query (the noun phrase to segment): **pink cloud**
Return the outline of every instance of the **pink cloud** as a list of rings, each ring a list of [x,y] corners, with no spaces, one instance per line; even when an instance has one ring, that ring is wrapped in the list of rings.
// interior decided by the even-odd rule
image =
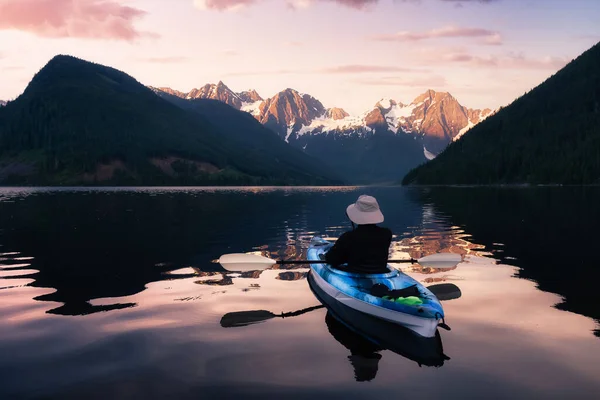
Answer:
[[[285,45],[291,47],[300,47],[304,46],[304,43],[299,41],[289,41],[285,42]]]
[[[497,32],[481,28],[443,27],[445,28],[435,29],[423,32],[415,32],[403,31],[392,34],[384,34],[372,36],[371,39],[377,41],[384,41],[413,42],[438,38],[483,38],[485,44],[502,44],[502,36]]]
[[[315,69],[302,69],[292,70],[288,69],[256,71],[232,72],[225,75],[230,76],[263,75],[301,74],[350,74],[373,73],[381,73],[402,72],[406,73],[413,72],[427,72],[423,69],[418,70],[409,68],[395,66],[365,65],[357,64],[355,65],[344,65]]]
[[[253,5],[261,0],[194,0],[194,5],[198,8],[202,10],[212,9],[213,10],[235,10],[246,6]]]
[[[437,75],[430,76],[425,76],[413,78],[389,77],[366,79],[360,79],[353,81],[359,84],[373,86],[395,86],[416,87],[439,88],[446,87],[448,83],[444,77]]]
[[[202,10],[235,11],[245,7],[265,2],[267,0],[193,0],[196,7]],[[323,3],[336,3],[340,5],[360,10],[365,9],[371,6],[378,4],[381,0],[277,0],[283,1],[292,9],[301,9],[306,8],[314,4]],[[454,3],[458,6],[462,6],[463,3],[477,3],[486,4],[495,3],[501,0],[437,0],[435,1],[450,2]],[[400,3],[413,2],[417,3],[422,0],[393,0]]]
[[[264,2],[264,0],[194,0],[194,4],[198,9],[203,10],[234,11],[238,10],[242,8]],[[285,0],[287,5],[293,9],[306,8],[315,3],[336,3],[348,7],[356,9],[364,9],[369,6],[377,4],[380,0]]]
[[[336,74],[357,73],[371,73],[394,72],[413,72],[414,70],[409,68],[393,66],[367,65],[342,65],[340,66],[332,67],[321,69],[315,72]]]
[[[557,70],[565,66],[571,60],[561,57],[550,57],[534,58],[528,57],[520,53],[508,53],[504,55],[476,56],[460,50],[458,51],[439,51],[423,52],[415,58],[425,64],[434,64],[438,65],[443,63],[458,64],[473,68],[477,67],[482,68],[517,69],[544,70]]]
[[[153,63],[179,63],[186,62],[190,60],[188,57],[176,56],[166,56],[162,57],[154,57],[142,58],[141,61]]]
[[[125,40],[130,41],[146,34],[137,31],[133,25],[133,21],[145,15],[145,11],[131,7],[125,6],[114,0],[0,0],[0,30],[11,29],[30,32],[43,37],[73,37],[80,38]]]

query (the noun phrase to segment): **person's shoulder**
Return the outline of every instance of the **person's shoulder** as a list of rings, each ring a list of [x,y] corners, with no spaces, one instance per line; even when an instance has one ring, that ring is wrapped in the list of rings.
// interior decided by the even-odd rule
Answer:
[[[354,230],[349,230],[351,231],[346,231],[341,234],[338,238],[337,241],[346,239],[352,236],[354,232]]]
[[[383,232],[387,235],[386,236],[392,237],[393,235],[393,233],[391,229],[387,227],[379,226],[381,232]]]

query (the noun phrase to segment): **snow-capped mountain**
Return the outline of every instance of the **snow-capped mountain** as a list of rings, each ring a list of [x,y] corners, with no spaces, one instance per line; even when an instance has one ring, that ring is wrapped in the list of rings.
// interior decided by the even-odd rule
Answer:
[[[153,88],[184,99],[207,98],[223,101],[237,109],[248,112],[264,125],[278,133],[281,138],[290,143],[299,140],[301,136],[310,135],[325,134],[337,136],[362,136],[384,131],[394,134],[406,134],[422,139],[425,154],[429,159],[441,152],[451,142],[461,137],[466,131],[492,114],[492,110],[469,109],[463,106],[449,93],[428,90],[408,104],[392,99],[382,99],[375,104],[373,108],[359,115],[350,115],[341,108],[327,108],[317,99],[307,94],[288,88],[265,100],[254,90],[237,93],[228,88],[222,81],[217,84],[208,84],[199,89],[194,89],[187,93],[180,92],[167,88]]]
[[[195,88],[188,92],[182,92],[166,87],[149,87],[157,93],[162,92],[187,100],[198,99],[209,99],[218,100],[227,104],[239,110],[245,111],[255,116],[259,115],[259,108],[264,99],[253,89],[238,93],[234,92],[221,81],[216,84],[207,84],[199,88]]]
[[[8,103],[6,101],[0,100],[0,106],[4,106]]]

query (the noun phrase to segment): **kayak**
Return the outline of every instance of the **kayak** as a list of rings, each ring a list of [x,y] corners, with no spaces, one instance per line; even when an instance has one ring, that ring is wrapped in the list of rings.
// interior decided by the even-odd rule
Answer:
[[[354,354],[360,354],[373,348],[376,353],[387,349],[415,362],[420,366],[431,366],[440,367],[451,358],[445,355],[441,338],[439,331],[436,329],[434,337],[424,337],[405,327],[355,310],[339,302],[333,297],[328,295],[319,287],[315,283],[314,274],[310,273],[307,278],[309,287],[317,299],[327,308],[326,323],[329,330],[336,340],[350,350]]]
[[[389,272],[377,274],[364,274],[352,273],[333,268],[330,264],[316,263],[311,263],[311,276],[315,286],[326,295],[332,298],[337,302],[360,312],[397,324],[404,326],[424,337],[434,337],[439,324],[444,321],[444,313],[443,308],[436,296],[423,285],[411,277],[387,264]],[[329,249],[334,244],[319,237],[312,237],[307,253],[307,260],[321,261],[323,256]],[[384,285],[390,290],[395,290],[413,287],[418,291],[418,296],[394,298],[389,296],[379,296],[372,293],[373,285]]]

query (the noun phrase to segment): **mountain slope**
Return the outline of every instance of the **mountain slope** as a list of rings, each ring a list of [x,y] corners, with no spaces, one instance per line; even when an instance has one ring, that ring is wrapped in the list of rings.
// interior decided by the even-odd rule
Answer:
[[[583,184],[600,183],[600,43],[598,43],[543,83],[508,106],[470,130],[462,139],[453,143],[437,158],[411,171],[403,180],[403,184],[485,184],[508,183],[534,183]]]
[[[276,133],[260,124],[254,117],[247,113],[238,111],[218,100],[202,99],[197,99],[189,101],[157,91],[158,95],[180,107],[192,111],[220,129],[223,135],[242,144],[245,149],[254,151],[263,157],[276,160],[285,168],[291,170],[306,171],[316,176],[324,175],[335,181],[339,181],[336,175],[328,170],[320,161],[307,155],[299,149],[293,147],[281,140]]]
[[[287,140],[291,133],[303,126],[310,124],[312,120],[326,113],[326,110],[322,103],[310,95],[302,94],[295,90],[289,88],[262,102],[259,109],[259,113],[256,118],[264,125],[278,133]]]
[[[10,183],[49,184],[112,183],[121,184],[308,184],[332,182],[321,174],[307,172],[312,168],[308,159],[304,166],[291,167],[272,157],[265,157],[264,152],[246,148],[201,116],[182,109],[157,96],[150,90],[123,72],[68,56],[57,56],[37,73],[21,96],[0,109],[0,180]]]

